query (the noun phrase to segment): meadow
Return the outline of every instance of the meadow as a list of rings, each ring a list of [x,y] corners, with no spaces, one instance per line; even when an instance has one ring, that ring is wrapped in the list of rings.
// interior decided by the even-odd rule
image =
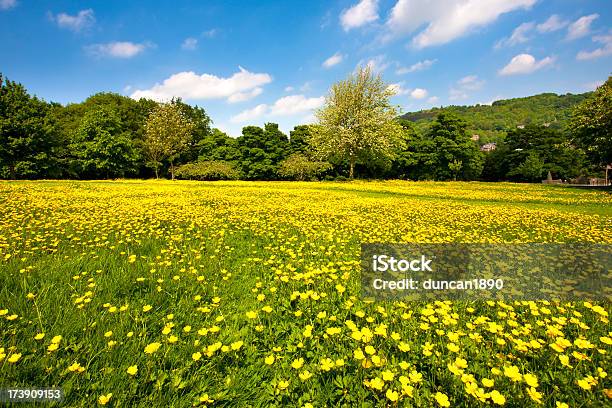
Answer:
[[[458,182],[355,181],[346,183],[133,181],[72,181],[0,182],[0,387],[62,387],[65,406],[274,406],[319,407],[344,406],[383,407],[388,406],[451,407],[507,406],[586,407],[610,406],[612,391],[609,377],[612,330],[609,320],[610,304],[582,301],[365,302],[360,296],[359,244],[370,242],[473,243],[576,242],[612,243],[612,194],[530,184]]]

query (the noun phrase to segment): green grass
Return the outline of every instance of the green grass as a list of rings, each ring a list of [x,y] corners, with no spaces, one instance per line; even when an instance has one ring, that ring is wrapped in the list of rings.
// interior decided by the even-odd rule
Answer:
[[[434,394],[444,392],[455,407],[487,406],[466,392],[464,383],[447,368],[458,357],[467,359],[466,371],[476,379],[491,378],[509,406],[536,406],[524,384],[490,371],[510,365],[537,376],[544,406],[554,406],[557,400],[575,406],[605,406],[609,380],[601,377],[589,392],[579,387],[576,381],[610,367],[610,346],[602,340],[612,330],[606,316],[611,306],[603,303],[601,311],[579,302],[562,304],[516,303],[455,302],[446,304],[364,303],[360,298],[358,259],[361,242],[585,242],[611,243],[612,197],[604,192],[554,189],[536,185],[460,183],[358,182],[346,183],[109,181],[45,181],[37,182],[0,182],[0,314],[0,347],[5,355],[0,362],[0,387],[62,387],[66,406],[94,406],[102,395],[113,393],[108,406],[192,406],[205,393],[219,406],[394,406],[385,394],[388,389],[401,392],[399,377],[413,371],[423,374],[422,382],[412,382],[413,396],[400,398],[399,406],[435,406]],[[368,344],[354,339],[346,321],[373,330],[385,323],[388,336],[375,335]],[[364,369],[352,353],[373,344],[384,364]],[[549,347],[559,336],[546,334],[555,326],[572,345],[562,354]],[[395,377],[380,392],[363,383],[392,371]],[[242,348],[206,355],[205,348],[220,341],[225,347],[242,340]],[[344,365],[325,372],[320,366],[322,358],[344,359]],[[541,347],[521,351],[512,339],[541,341]],[[504,327],[500,333],[490,333],[487,324],[476,323],[479,316]],[[458,352],[447,350],[449,332],[459,333]],[[410,352],[401,352],[390,333],[397,332],[410,347]],[[144,354],[145,345],[159,341],[162,347],[152,355]],[[55,335],[63,336],[57,351],[46,351]],[[439,320],[421,327],[429,308]],[[596,347],[583,349],[573,343],[582,337]],[[571,369],[560,364],[559,354],[570,355]],[[295,358],[304,358],[304,367],[297,370],[290,366]],[[422,354],[426,341],[435,346],[432,356]],[[298,374],[307,368],[314,376],[303,382]],[[81,373],[67,370],[76,361],[85,369]],[[342,327],[339,335],[325,334],[329,327]],[[125,370],[137,364],[138,374],[131,377]],[[311,338],[303,334],[308,324],[314,326]],[[15,364],[7,361],[16,352],[22,355]],[[276,356],[273,366],[264,361],[270,354]],[[583,353],[588,359],[578,361],[573,352]],[[168,323],[176,324],[166,335],[162,331]],[[257,319],[248,319],[247,311],[257,311]],[[198,362],[191,359],[194,352],[203,353]],[[480,343],[469,334],[482,336]],[[287,390],[278,386],[288,380]],[[33,337],[45,332],[42,341]]]

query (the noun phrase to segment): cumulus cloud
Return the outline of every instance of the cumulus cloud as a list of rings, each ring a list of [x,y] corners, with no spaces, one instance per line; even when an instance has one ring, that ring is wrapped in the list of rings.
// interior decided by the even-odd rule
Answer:
[[[249,109],[245,110],[238,114],[230,118],[231,123],[242,123],[250,121],[257,119],[265,114],[268,110],[268,106],[265,104],[261,104]]]
[[[345,31],[348,31],[354,28],[357,28],[377,20],[379,18],[378,13],[378,0],[361,0],[359,3],[343,11],[340,16],[340,21],[342,26]]]
[[[247,101],[252,99],[259,95],[264,91],[261,87],[257,87],[248,92],[240,92],[230,95],[227,100],[230,103],[234,103]]]
[[[590,29],[592,22],[600,16],[597,14],[593,14],[581,17],[577,20],[569,25],[566,39],[571,40],[580,38],[590,34]]]
[[[449,99],[452,100],[467,99],[469,96],[469,92],[474,91],[480,90],[486,81],[480,79],[475,75],[469,75],[460,79],[450,90],[449,95]]]
[[[344,58],[344,56],[338,52],[333,55],[325,60],[322,65],[325,68],[330,68],[342,62]]]
[[[563,20],[557,15],[553,13],[546,21],[542,23],[537,25],[538,32],[543,33],[553,32],[561,29],[567,26],[570,23],[564,20]]]
[[[172,75],[161,83],[157,83],[149,89],[143,90],[137,90],[130,96],[135,99],[147,98],[159,101],[167,101],[175,97],[180,97],[187,100],[218,99],[231,99],[235,102],[249,99],[248,96],[255,96],[261,92],[254,89],[271,82],[273,77],[266,73],[252,73],[239,66],[239,71],[229,77],[225,78],[206,73],[199,75],[191,71],[181,72]]]
[[[388,38],[412,33],[424,26],[426,27],[412,39],[412,45],[417,48],[422,48],[435,45],[445,44],[467,33],[475,28],[484,26],[494,21],[501,15],[519,9],[526,9],[532,6],[537,0],[448,0],[444,1],[428,0],[398,0],[391,12],[386,24],[389,31]]]
[[[410,96],[415,99],[423,99],[427,97],[428,93],[429,92],[425,89],[421,88],[415,88],[410,92]]]
[[[582,50],[577,54],[576,59],[581,60],[586,60],[595,59],[603,57],[612,55],[612,31],[605,35],[594,36],[592,39],[594,42],[602,44],[602,46],[591,51]]]
[[[420,61],[408,67],[400,67],[395,71],[397,75],[402,75],[415,72],[420,71],[427,69],[433,65],[437,60],[435,59],[431,60],[427,59],[426,60]]]
[[[90,54],[96,57],[102,57],[123,58],[125,59],[134,57],[143,52],[148,48],[154,47],[153,43],[113,42],[100,44],[95,44],[85,47],[85,50]]]
[[[382,72],[388,68],[390,64],[387,60],[385,55],[379,55],[366,60],[360,60],[356,66],[367,66],[374,72]]]
[[[191,51],[197,49],[198,44],[198,40],[196,38],[190,37],[184,40],[181,46],[183,50]]]
[[[279,99],[271,106],[270,113],[273,116],[286,116],[313,110],[320,107],[324,104],[325,98],[323,97],[317,97],[307,98],[303,95],[300,94],[296,95],[292,95],[283,97]]]
[[[499,71],[499,75],[505,76],[510,75],[528,74],[536,71],[552,64],[553,64],[555,59],[552,57],[546,57],[538,61],[530,54],[519,54],[512,58],[508,64]]]
[[[290,116],[311,112],[324,104],[325,97],[316,97],[308,98],[301,94],[282,97],[275,101],[273,105],[262,104],[258,105],[253,108],[245,110],[234,116],[229,120],[233,123],[242,123],[254,120],[265,116],[269,117]]]
[[[76,15],[70,15],[66,13],[60,13],[56,15],[50,15],[50,17],[59,27],[71,30],[77,32],[92,26],[95,22],[95,15],[92,9],[80,10]]]
[[[501,40],[496,43],[495,48],[499,48],[507,46],[512,46],[523,43],[527,42],[531,38],[527,35],[535,28],[535,22],[527,22],[523,23],[513,30],[513,32],[510,37]]]
[[[399,83],[395,83],[388,85],[387,89],[393,91],[395,96],[399,96],[406,95],[410,94],[411,90],[403,88],[403,82]]]
[[[0,10],[7,10],[12,8],[16,6],[17,4],[17,0],[0,0]]]

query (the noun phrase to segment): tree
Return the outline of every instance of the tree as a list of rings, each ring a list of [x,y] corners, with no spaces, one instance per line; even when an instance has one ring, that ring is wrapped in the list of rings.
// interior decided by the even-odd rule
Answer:
[[[299,153],[294,153],[280,163],[278,172],[281,177],[283,177],[299,181],[312,180],[321,174],[330,169],[331,165],[327,162],[313,161],[303,154]]]
[[[193,124],[192,137],[188,145],[188,148],[177,157],[177,163],[184,163],[193,161],[198,158],[200,151],[199,143],[203,140],[211,136],[212,132],[211,125],[212,121],[204,109],[200,107],[190,105],[185,103],[179,98],[172,101],[179,106],[185,115]]]
[[[308,141],[311,135],[311,126],[307,125],[298,125],[290,132],[289,145],[289,149],[291,153],[303,153],[309,150]]]
[[[592,96],[585,100],[574,109],[571,119],[570,126],[573,136],[573,142],[583,148],[591,162],[596,165],[606,165],[612,163],[612,75],[604,84],[599,87]]]
[[[519,176],[523,179],[527,181],[535,181],[540,180],[544,171],[544,162],[539,156],[537,152],[533,151],[529,153],[524,162],[523,162],[508,173],[509,176]]]
[[[23,86],[13,81],[5,80],[0,73],[0,178],[38,178],[48,176],[58,176],[56,162],[56,152],[59,145],[57,127],[50,113],[51,105],[35,97],[31,97]]]
[[[247,179],[270,180],[277,178],[278,164],[287,156],[288,150],[288,137],[280,131],[277,124],[273,123],[266,123],[263,129],[256,126],[247,126],[242,129],[242,135],[237,140],[241,156],[240,165],[242,172]]]
[[[193,122],[187,117],[179,104],[172,101],[173,102],[160,104],[153,109],[145,124],[145,134],[143,150],[148,160],[148,165],[154,168],[156,177],[159,178],[159,168],[164,160],[168,160],[170,167],[171,178],[174,179],[174,161],[176,157],[185,151],[189,146],[194,128]]]
[[[369,66],[359,68],[346,79],[332,85],[323,107],[316,112],[319,125],[310,137],[310,143],[318,157],[336,163],[347,160],[349,164],[349,177],[354,179],[354,171],[356,163],[365,164],[382,160],[387,161],[392,160],[403,144],[402,131],[401,127],[395,120],[398,110],[390,104],[390,97],[394,94],[392,89],[384,83],[380,75],[375,75]]]
[[[229,136],[225,133],[215,127],[208,136],[207,135],[198,141],[196,146],[198,150],[198,160],[203,161],[223,161],[237,163],[240,161],[240,152],[237,140]]]
[[[505,140],[499,147],[500,152],[505,152],[501,159],[499,166],[504,168],[508,178],[522,180],[537,180],[541,175],[533,178],[527,177],[520,171],[514,170],[525,163],[530,154],[535,153],[543,164],[542,172],[550,171],[555,177],[567,179],[583,174],[586,163],[584,153],[581,149],[576,148],[570,144],[566,135],[560,131],[544,126],[528,125],[521,129],[515,129],[507,133]],[[535,159],[531,158],[531,163],[535,163]]]
[[[107,106],[102,106],[87,112],[76,132],[72,146],[79,172],[88,178],[111,177],[121,177],[135,171],[138,158],[133,142],[128,132],[122,131],[120,119],[116,112]]]
[[[482,171],[484,159],[477,145],[468,135],[466,131],[466,123],[454,115],[444,112],[440,112],[425,134],[420,135],[412,130],[411,126],[402,122],[408,141],[408,148],[401,152],[399,156],[401,165],[399,173],[413,179],[455,180],[457,179],[468,180],[478,179]]]

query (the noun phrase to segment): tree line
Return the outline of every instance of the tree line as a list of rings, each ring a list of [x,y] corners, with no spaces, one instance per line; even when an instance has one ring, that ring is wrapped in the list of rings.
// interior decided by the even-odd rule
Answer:
[[[507,131],[495,150],[483,153],[472,139],[466,122],[451,112],[442,110],[424,127],[402,117],[390,101],[393,91],[379,76],[365,66],[331,87],[324,106],[316,112],[317,123],[313,125],[298,125],[286,136],[275,123],[243,127],[241,136],[234,138],[212,126],[212,120],[203,108],[184,103],[180,98],[163,104],[147,99],[136,100],[114,93],[97,93],[81,103],[64,105],[47,102],[29,94],[23,85],[0,76],[0,179],[92,179],[161,177],[204,180],[236,179],[255,180],[299,180],[360,178],[396,178],[416,180],[488,180],[539,181],[550,172],[553,177],[567,179],[600,173],[603,165],[612,162],[612,78],[573,108],[568,128],[564,129],[533,124]]]

